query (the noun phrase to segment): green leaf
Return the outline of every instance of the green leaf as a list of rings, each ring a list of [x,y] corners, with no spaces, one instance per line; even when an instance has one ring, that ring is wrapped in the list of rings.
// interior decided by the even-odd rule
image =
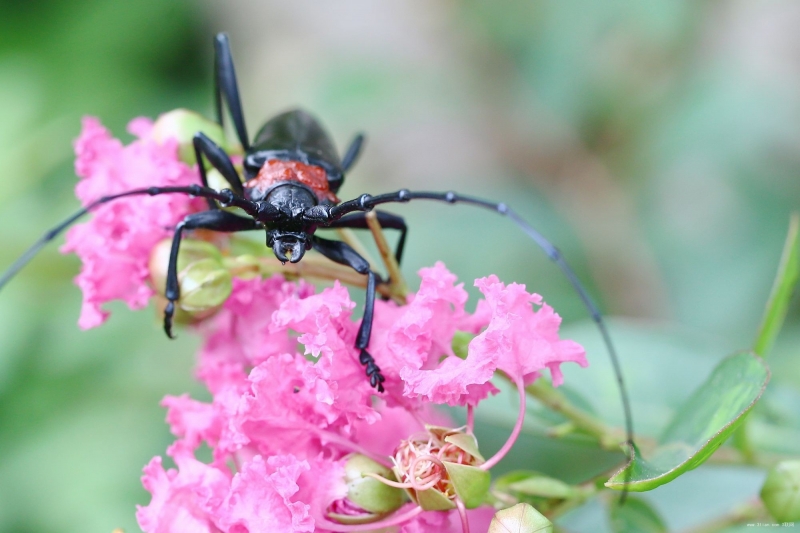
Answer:
[[[800,227],[800,215],[796,212],[791,214],[789,228],[778,270],[759,330],[756,339],[753,350],[757,355],[764,357],[770,350],[783,324],[792,295],[800,274],[800,253],[798,243],[798,231]]]
[[[580,491],[568,484],[560,480],[542,475],[534,475],[513,483],[508,487],[512,490],[528,495],[549,498],[567,499],[580,495]]]
[[[644,500],[640,498],[628,497],[624,505],[620,505],[615,502],[610,509],[610,520],[611,528],[614,533],[660,533],[668,531],[666,525],[658,513]]]
[[[769,370],[761,358],[750,352],[741,352],[728,357],[716,367],[709,378],[681,407],[659,440],[657,448],[645,460],[636,449],[633,460],[606,483],[606,487],[621,490],[629,478],[628,491],[647,491],[669,482],[701,464],[729,437],[763,393],[770,376]]]
[[[493,518],[488,529],[487,533],[553,533],[553,524],[532,506],[526,503],[521,503],[509,508],[498,511]]]

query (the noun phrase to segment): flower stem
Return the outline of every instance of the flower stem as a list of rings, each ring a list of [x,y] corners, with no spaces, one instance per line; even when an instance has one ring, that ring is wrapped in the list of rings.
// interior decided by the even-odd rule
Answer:
[[[488,470],[498,463],[510,450],[513,446],[521,431],[524,421],[526,409],[526,390],[521,377],[515,377],[513,380],[519,392],[519,396],[520,406],[517,421],[509,437],[504,445],[495,455],[478,467],[483,470]]]
[[[544,380],[540,379],[525,388],[526,392],[550,409],[561,414],[573,423],[575,427],[595,437],[603,448],[611,450],[618,450],[620,442],[625,440],[620,430],[607,426],[593,416],[575,406],[561,393]]]
[[[382,259],[386,267],[389,280],[389,289],[393,299],[401,299],[405,305],[408,290],[394,254],[390,249],[381,226],[377,219],[377,214],[373,211],[366,214],[366,222],[371,232]]]
[[[455,503],[457,507],[459,515],[461,519],[463,533],[470,533],[469,525],[465,507],[463,502],[459,498],[455,498]]]

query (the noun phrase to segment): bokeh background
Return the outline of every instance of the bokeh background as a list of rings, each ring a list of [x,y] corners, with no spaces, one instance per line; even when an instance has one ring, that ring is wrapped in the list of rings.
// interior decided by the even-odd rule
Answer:
[[[722,357],[751,343],[775,272],[790,213],[800,202],[800,6],[792,0],[549,0],[430,2],[423,0],[345,0],[337,2],[233,0],[226,2],[83,0],[79,2],[1,0],[0,9],[0,268],[4,268],[47,229],[75,209],[72,145],[82,115],[95,115],[124,140],[127,120],[186,106],[212,116],[212,37],[217,30],[230,33],[249,129],[290,106],[301,106],[318,114],[343,149],[357,130],[369,133],[367,148],[340,193],[344,197],[408,188],[450,189],[507,201],[559,245],[610,318],[630,385],[637,430],[654,436],[676,407]],[[196,341],[185,331],[175,343],[165,340],[153,311],[132,312],[117,304],[107,325],[85,333],[76,327],[81,295],[72,282],[80,263],[50,246],[0,294],[0,532],[137,531],[133,506],[150,501],[138,480],[143,466],[172,442],[159,401],[166,394],[205,394],[190,376]],[[417,269],[442,259],[469,287],[474,278],[493,273],[541,293],[565,317],[567,334],[586,342],[592,367],[568,374],[568,382],[612,422],[621,424],[621,410],[605,354],[579,300],[555,267],[505,219],[473,208],[422,203],[398,207],[411,226],[404,271],[413,288]],[[743,468],[704,467],[647,495],[675,531],[700,522],[757,493],[762,474]],[[794,310],[770,360],[774,375],[767,407],[754,424],[759,444],[780,451],[800,444],[800,318]],[[524,438],[502,468],[532,468],[578,482],[613,466],[620,457],[593,452],[586,443],[545,440],[534,412]],[[515,415],[514,403],[503,395],[478,413],[486,448],[502,443]],[[568,516],[563,525],[568,531],[604,531],[598,504]],[[777,419],[790,425],[779,431],[769,424]]]

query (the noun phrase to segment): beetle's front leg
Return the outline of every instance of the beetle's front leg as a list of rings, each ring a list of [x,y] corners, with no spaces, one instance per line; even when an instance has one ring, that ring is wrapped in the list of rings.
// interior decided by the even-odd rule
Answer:
[[[172,243],[167,273],[165,296],[168,301],[164,313],[164,330],[168,337],[173,338],[172,331],[172,322],[176,303],[180,297],[180,289],[177,268],[178,255],[184,229],[207,229],[222,232],[237,232],[258,229],[258,223],[254,220],[247,218],[222,210],[210,210],[189,215],[176,226]]]
[[[367,350],[370,341],[374,312],[374,307],[376,287],[380,277],[370,269],[369,263],[347,244],[343,242],[330,240],[314,236],[312,239],[313,247],[323,255],[335,262],[349,266],[359,273],[367,275],[366,298],[362,322],[356,338],[356,346],[360,351],[359,362],[365,366],[366,373],[370,380],[370,384],[380,392],[384,391],[383,384],[385,379],[371,354]]]

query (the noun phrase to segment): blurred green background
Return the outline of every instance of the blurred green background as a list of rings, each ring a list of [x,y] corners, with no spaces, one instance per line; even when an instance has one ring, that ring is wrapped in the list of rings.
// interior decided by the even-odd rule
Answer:
[[[677,405],[722,357],[751,343],[777,265],[789,215],[800,199],[800,5],[790,0],[741,1],[655,0],[582,0],[454,2],[342,0],[338,2],[233,0],[226,2],[84,0],[79,2],[2,0],[0,12],[0,268],[4,268],[48,228],[75,209],[72,144],[84,115],[96,115],[124,141],[126,121],[183,106],[212,114],[212,34],[226,30],[230,35],[250,132],[269,116],[298,105],[317,113],[343,148],[357,130],[369,133],[367,148],[340,193],[343,198],[401,188],[452,189],[508,202],[557,243],[610,317],[630,384],[637,430],[655,435]],[[84,333],[76,327],[81,297],[71,280],[80,268],[75,256],[61,256],[53,244],[0,294],[0,532],[137,531],[133,506],[150,500],[138,481],[143,466],[172,442],[159,401],[166,394],[206,395],[190,376],[196,342],[186,331],[177,342],[167,342],[151,309],[135,313],[118,304],[106,325]],[[408,218],[410,231],[404,270],[413,288],[417,269],[441,259],[466,283],[491,272],[541,293],[570,324],[566,331],[588,345],[591,368],[568,374],[568,381],[614,423],[621,423],[618,399],[605,354],[579,300],[560,274],[506,219],[473,209],[422,203],[393,209]],[[757,493],[762,474],[746,469],[704,467],[647,495],[676,531],[704,520]],[[799,315],[793,310],[772,359],[773,383],[755,426],[762,446],[790,452],[800,445]],[[532,468],[576,482],[612,466],[617,458],[593,452],[585,445],[544,440],[534,421],[504,468]],[[513,402],[502,396],[479,412],[488,448],[503,441],[514,416]],[[604,531],[591,505],[563,522],[570,531]]]

